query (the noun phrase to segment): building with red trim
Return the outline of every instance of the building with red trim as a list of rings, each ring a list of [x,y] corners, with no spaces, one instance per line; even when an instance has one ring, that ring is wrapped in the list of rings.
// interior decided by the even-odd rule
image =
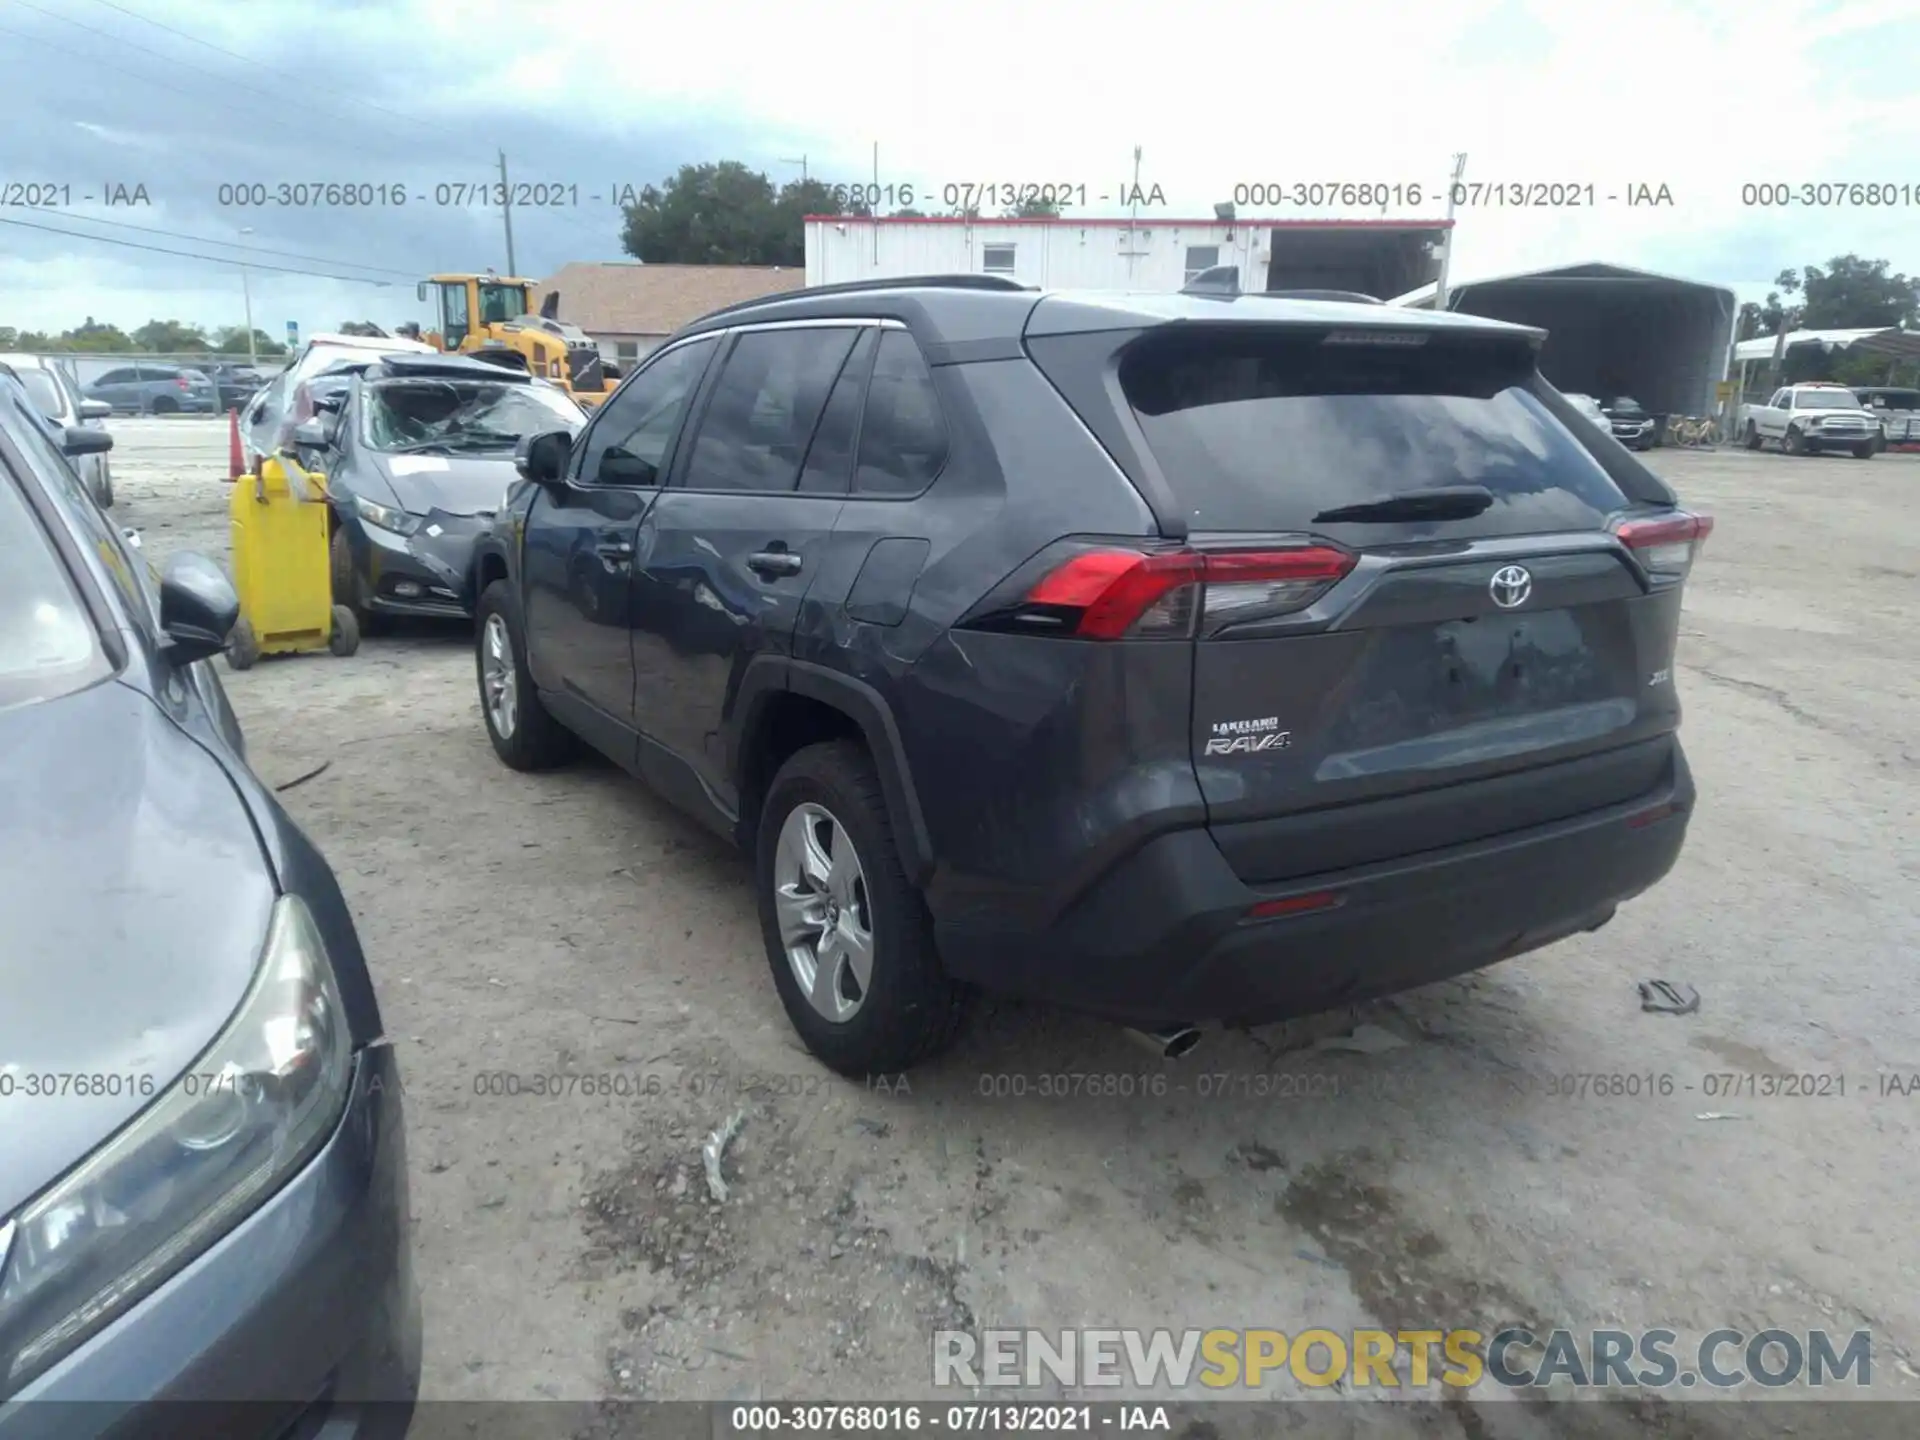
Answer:
[[[1144,213],[1135,218],[1049,218],[809,216],[806,221],[806,284],[815,285],[924,274],[996,273],[1048,288],[1175,291],[1203,269],[1232,264],[1244,291],[1315,288],[1359,291],[1385,299],[1437,281],[1440,258],[1452,221],[1383,218],[1323,220],[1168,218]]]

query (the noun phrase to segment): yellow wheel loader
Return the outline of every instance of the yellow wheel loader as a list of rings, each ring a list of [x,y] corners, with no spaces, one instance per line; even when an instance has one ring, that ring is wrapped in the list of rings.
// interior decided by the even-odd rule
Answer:
[[[557,318],[558,293],[550,294],[539,314],[530,313],[536,281],[488,274],[440,274],[419,283],[418,299],[435,304],[440,328],[412,335],[437,348],[526,371],[564,387],[581,405],[591,408],[601,403],[617,386],[619,375],[582,330]]]

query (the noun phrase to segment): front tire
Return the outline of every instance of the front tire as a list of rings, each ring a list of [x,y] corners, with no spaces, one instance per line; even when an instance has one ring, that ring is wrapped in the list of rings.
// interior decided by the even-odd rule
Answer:
[[[1863,460],[1871,460],[1878,452],[1878,448],[1874,442],[1866,442],[1853,447],[1852,453],[1855,458]]]
[[[761,808],[756,843],[756,890],[768,959],[785,1012],[808,1049],[829,1068],[851,1077],[896,1074],[945,1050],[958,1037],[965,1019],[967,990],[949,979],[938,957],[926,904],[902,870],[877,772],[863,747],[837,740],[801,749],[780,768]]]
[[[1782,440],[1782,448],[1784,453],[1794,456],[1803,456],[1808,452],[1803,434],[1796,428],[1789,427]]]
[[[496,754],[509,767],[526,773],[553,768],[572,758],[578,751],[578,739],[551,716],[540,700],[526,662],[526,642],[518,594],[507,580],[496,580],[482,592],[475,614],[476,671],[483,721]]]
[[[113,508],[114,496],[110,472],[106,466],[102,464],[97,473],[97,482],[95,488],[95,497],[102,510]]]

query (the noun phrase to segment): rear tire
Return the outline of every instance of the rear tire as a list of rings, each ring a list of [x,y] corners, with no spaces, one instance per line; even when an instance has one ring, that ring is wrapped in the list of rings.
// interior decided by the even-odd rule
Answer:
[[[168,415],[177,413],[179,406],[171,397],[161,396],[155,398],[150,402],[149,413],[155,416]]]
[[[518,594],[507,580],[496,580],[483,591],[475,612],[476,675],[483,719],[490,740],[499,758],[511,768],[525,772],[552,769],[576,756],[580,741],[548,712],[540,700],[526,662],[525,635]],[[503,653],[489,653],[497,645]]]
[[[849,1078],[896,1074],[949,1048],[963,1029],[969,992],[948,977],[939,959],[925,902],[902,870],[877,772],[865,749],[849,741],[836,741],[805,747],[787,760],[774,779],[761,809],[756,840],[756,891],[766,949],[778,993],[791,1023],[810,1051],[828,1067]],[[819,939],[849,933],[864,939],[868,970],[863,982],[838,945],[822,956]],[[799,862],[809,834],[833,862],[825,877],[810,878]],[[796,924],[796,947],[813,968],[812,989],[805,988],[782,929],[783,915]],[[836,1020],[828,1010],[848,1009]]]
[[[1744,443],[1746,450],[1757,451],[1761,448],[1762,440],[1754,421],[1748,420],[1745,430]]]
[[[114,496],[110,471],[103,464],[98,473],[98,480],[95,492],[97,502],[103,510],[113,508]]]
[[[252,668],[260,657],[261,653],[253,628],[248,620],[242,616],[236,623],[229,637],[226,654],[229,667],[236,671],[244,671]]]

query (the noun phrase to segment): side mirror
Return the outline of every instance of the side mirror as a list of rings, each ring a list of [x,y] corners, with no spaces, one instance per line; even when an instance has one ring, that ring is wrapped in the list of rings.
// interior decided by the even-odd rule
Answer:
[[[321,416],[302,422],[294,428],[292,439],[295,448],[325,449],[331,445],[337,432],[337,422],[332,416]]]
[[[162,572],[160,586],[160,623],[168,642],[167,653],[172,662],[183,666],[221,653],[241,613],[236,590],[215,562],[190,551],[173,557]]]
[[[79,418],[83,420],[103,419],[112,415],[112,407],[108,402],[94,399],[83,399],[79,406]]]
[[[424,303],[428,297],[428,286],[427,282],[423,281],[417,283],[416,290],[416,296],[418,301]]]
[[[73,458],[110,451],[114,446],[114,440],[111,434],[101,429],[81,425],[64,427],[60,448],[66,456]]]
[[[564,429],[523,436],[516,447],[514,463],[517,473],[526,480],[545,487],[561,483],[571,453],[572,436]]]
[[[348,397],[344,390],[327,392],[317,397],[313,401],[315,410],[323,414],[333,414],[342,410]]]

